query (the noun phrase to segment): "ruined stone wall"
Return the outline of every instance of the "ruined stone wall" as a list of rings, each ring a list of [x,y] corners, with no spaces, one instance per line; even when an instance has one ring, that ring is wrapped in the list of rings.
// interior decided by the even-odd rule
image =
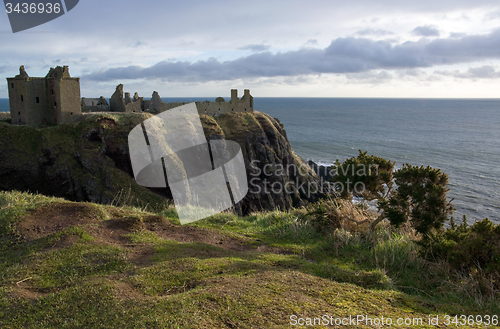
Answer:
[[[27,77],[23,78],[8,78],[9,98],[12,124],[29,125],[34,126],[46,124],[49,119],[47,108],[46,81],[42,78],[34,78]]]
[[[69,122],[75,120],[81,115],[80,92],[79,78],[70,78],[68,66],[51,68],[49,72],[45,78],[35,77],[29,77],[25,71],[24,66],[20,66],[20,74],[13,78],[7,78],[9,90],[9,99],[11,112],[12,124],[18,124],[34,126]]]
[[[91,106],[84,105],[86,106],[81,106],[81,111],[82,113],[91,112],[110,112],[110,108],[109,105],[89,105]]]
[[[47,110],[47,106],[48,102],[46,89],[46,83],[45,79],[41,78],[28,78],[27,85],[27,95],[25,99],[27,106],[27,112],[28,119],[26,124],[32,126],[47,124],[49,120],[49,114]]]
[[[100,98],[88,98],[82,97],[81,100],[81,109],[82,113],[87,112],[108,112],[110,111],[110,107],[108,103],[104,97],[100,95]]]
[[[61,85],[57,79],[47,79],[47,85],[48,103],[49,103],[48,107],[49,117],[48,124],[56,124],[59,116],[58,114],[60,110],[61,103],[61,99],[60,95],[61,91]]]
[[[231,102],[196,102],[196,104],[199,114],[209,115],[210,116],[214,116],[229,113],[233,113],[250,112],[254,110],[249,105],[244,102],[233,103]]]
[[[228,103],[221,97],[217,98],[215,102],[206,101],[202,102],[195,102],[199,114],[207,115],[211,116],[215,116],[228,113],[232,113],[253,112],[253,98],[247,88],[245,91],[244,95],[240,100],[237,96],[237,90],[233,89],[231,92],[231,99]],[[162,103],[161,105],[162,111],[170,110],[170,109],[187,104],[187,102],[175,102],[171,103]]]
[[[171,103],[162,103],[162,107],[161,111],[163,112],[164,111],[169,110],[173,108],[178,107],[189,103],[185,102],[173,102]]]
[[[27,95],[27,84],[24,79],[8,78],[7,81],[8,81],[9,99],[11,115],[11,120],[12,124],[26,125],[28,121],[28,117],[27,102],[24,101]]]
[[[110,106],[110,111],[113,112],[125,112],[126,108],[125,109],[125,104],[123,92],[123,85],[121,84],[117,86],[115,91],[111,97],[109,102]]]
[[[141,101],[137,100],[138,101],[131,102],[125,105],[125,112],[128,113],[138,113],[142,112],[141,105]]]
[[[73,121],[77,119],[81,116],[80,93],[80,83],[79,78],[65,78],[59,81],[60,87],[60,101],[58,115],[57,119],[57,123],[65,123]]]
[[[123,85],[119,84],[110,99],[109,112],[115,112],[138,113],[144,111],[156,114],[183,105],[188,104],[188,102],[180,102],[164,103],[161,98],[158,92],[154,91],[150,100],[145,100],[136,93],[131,98],[130,93],[124,93]],[[227,102],[220,96],[213,102],[208,101],[200,102],[195,102],[199,114],[214,116],[229,113],[253,112],[253,99],[248,89],[244,89],[244,94],[240,100],[237,96],[237,89],[231,90],[231,100]],[[91,106],[82,99],[81,107],[84,112],[89,111],[103,111],[100,109],[96,109],[94,104]]]

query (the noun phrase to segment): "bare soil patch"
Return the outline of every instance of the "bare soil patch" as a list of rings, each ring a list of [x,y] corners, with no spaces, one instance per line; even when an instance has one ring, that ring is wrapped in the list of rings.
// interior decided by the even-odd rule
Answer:
[[[19,232],[27,241],[32,241],[59,232],[64,229],[69,227],[76,226],[97,222],[97,219],[93,212],[92,206],[82,203],[59,203],[55,204],[50,204],[39,207],[28,214],[21,219],[17,226]]]
[[[164,217],[152,215],[141,218],[137,216],[119,216],[119,212],[113,213],[116,217],[106,220],[99,219],[95,213],[95,209],[92,205],[83,203],[59,203],[42,206],[32,211],[21,219],[17,227],[19,232],[26,240],[31,241],[51,235],[71,226],[81,226],[100,243],[125,247],[131,251],[131,260],[135,263],[140,264],[145,262],[153,253],[151,246],[133,244],[125,235],[139,231],[151,231],[161,238],[177,241],[183,243],[199,242],[220,247],[227,250],[238,251],[252,251],[277,253],[284,254],[283,250],[263,245],[258,246],[250,243],[250,239],[246,241],[226,236],[212,230],[188,226],[174,225]],[[62,248],[74,244],[78,238],[74,236],[62,236],[52,248]]]

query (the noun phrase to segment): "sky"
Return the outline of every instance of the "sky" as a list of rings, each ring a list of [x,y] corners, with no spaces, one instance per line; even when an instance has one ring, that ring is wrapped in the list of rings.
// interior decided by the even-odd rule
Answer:
[[[12,33],[6,12],[0,14],[0,77],[12,77],[18,74],[20,65],[24,65],[29,76],[45,76],[51,67],[68,65],[72,76],[81,78],[81,95],[85,97],[110,97],[118,84],[123,83],[125,91],[148,97],[156,90],[163,97],[229,97],[231,89],[250,89],[253,97],[389,97],[444,98],[500,98],[500,0],[430,0],[408,1],[399,0],[321,1],[272,0],[236,1],[215,0],[211,1],[189,0],[182,1],[96,0],[81,0],[74,9],[53,21],[25,31]],[[0,86],[0,99],[9,97],[5,80]]]

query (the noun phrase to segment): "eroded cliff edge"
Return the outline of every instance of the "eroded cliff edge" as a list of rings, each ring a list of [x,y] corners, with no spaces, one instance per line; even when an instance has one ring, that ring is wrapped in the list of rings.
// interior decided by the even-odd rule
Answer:
[[[0,123],[0,190],[18,190],[62,197],[75,201],[88,201],[106,204],[119,201],[133,205],[154,207],[165,205],[170,197],[168,189],[147,189],[135,183],[130,162],[127,137],[131,129],[153,115],[144,113],[138,114],[96,114],[77,124],[64,124],[43,128],[36,128]],[[221,115],[215,118],[202,115],[201,119],[207,138],[232,140],[239,143],[243,152],[250,190],[246,197],[238,204],[238,210],[244,213],[260,210],[287,209],[293,206],[299,206],[311,201],[315,201],[322,195],[315,191],[319,185],[319,178],[300,157],[296,155],[290,146],[285,130],[278,120],[260,112]]]

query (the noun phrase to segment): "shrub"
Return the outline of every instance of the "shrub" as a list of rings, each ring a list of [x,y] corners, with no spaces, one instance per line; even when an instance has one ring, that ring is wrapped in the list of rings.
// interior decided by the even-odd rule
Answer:
[[[315,203],[309,204],[307,208],[307,215],[310,219],[311,225],[315,227],[317,231],[330,232],[341,228],[346,229],[349,231],[356,231],[374,219],[374,215],[361,204],[356,205],[350,200],[337,199],[329,200],[324,200],[322,199]]]
[[[439,169],[432,168],[428,166],[424,168],[406,164],[394,173],[395,181],[397,188],[387,200],[382,200],[379,204],[380,208],[384,211],[386,217],[394,226],[398,227],[403,223],[410,221],[415,230],[420,233],[426,238],[432,231],[441,230],[445,221],[448,220],[448,215],[452,213],[453,209],[450,202],[446,199],[448,176]]]
[[[337,160],[335,164],[337,172],[333,179],[335,183],[345,188],[340,193],[343,198],[351,198],[354,193],[368,200],[378,200],[379,217],[371,223],[372,228],[387,218],[393,226],[397,227],[406,222],[410,222],[417,232],[426,238],[431,232],[442,229],[444,223],[453,210],[450,202],[446,199],[448,176],[439,169],[428,167],[419,167],[406,164],[400,169],[394,171],[395,162],[371,155],[369,156],[360,150],[358,157],[349,158],[342,164]],[[360,183],[364,188],[362,192],[354,190],[348,191],[345,186],[355,186]]]
[[[486,218],[481,221],[477,221],[471,226],[467,225],[465,216],[462,224],[457,227],[451,219],[451,227],[443,231],[433,235],[425,241],[421,241],[426,257],[440,258],[446,260],[454,270],[465,272],[472,275],[483,276],[488,276],[493,275],[497,280],[500,272],[500,224],[496,225]],[[500,282],[496,281],[497,288],[500,288]]]

